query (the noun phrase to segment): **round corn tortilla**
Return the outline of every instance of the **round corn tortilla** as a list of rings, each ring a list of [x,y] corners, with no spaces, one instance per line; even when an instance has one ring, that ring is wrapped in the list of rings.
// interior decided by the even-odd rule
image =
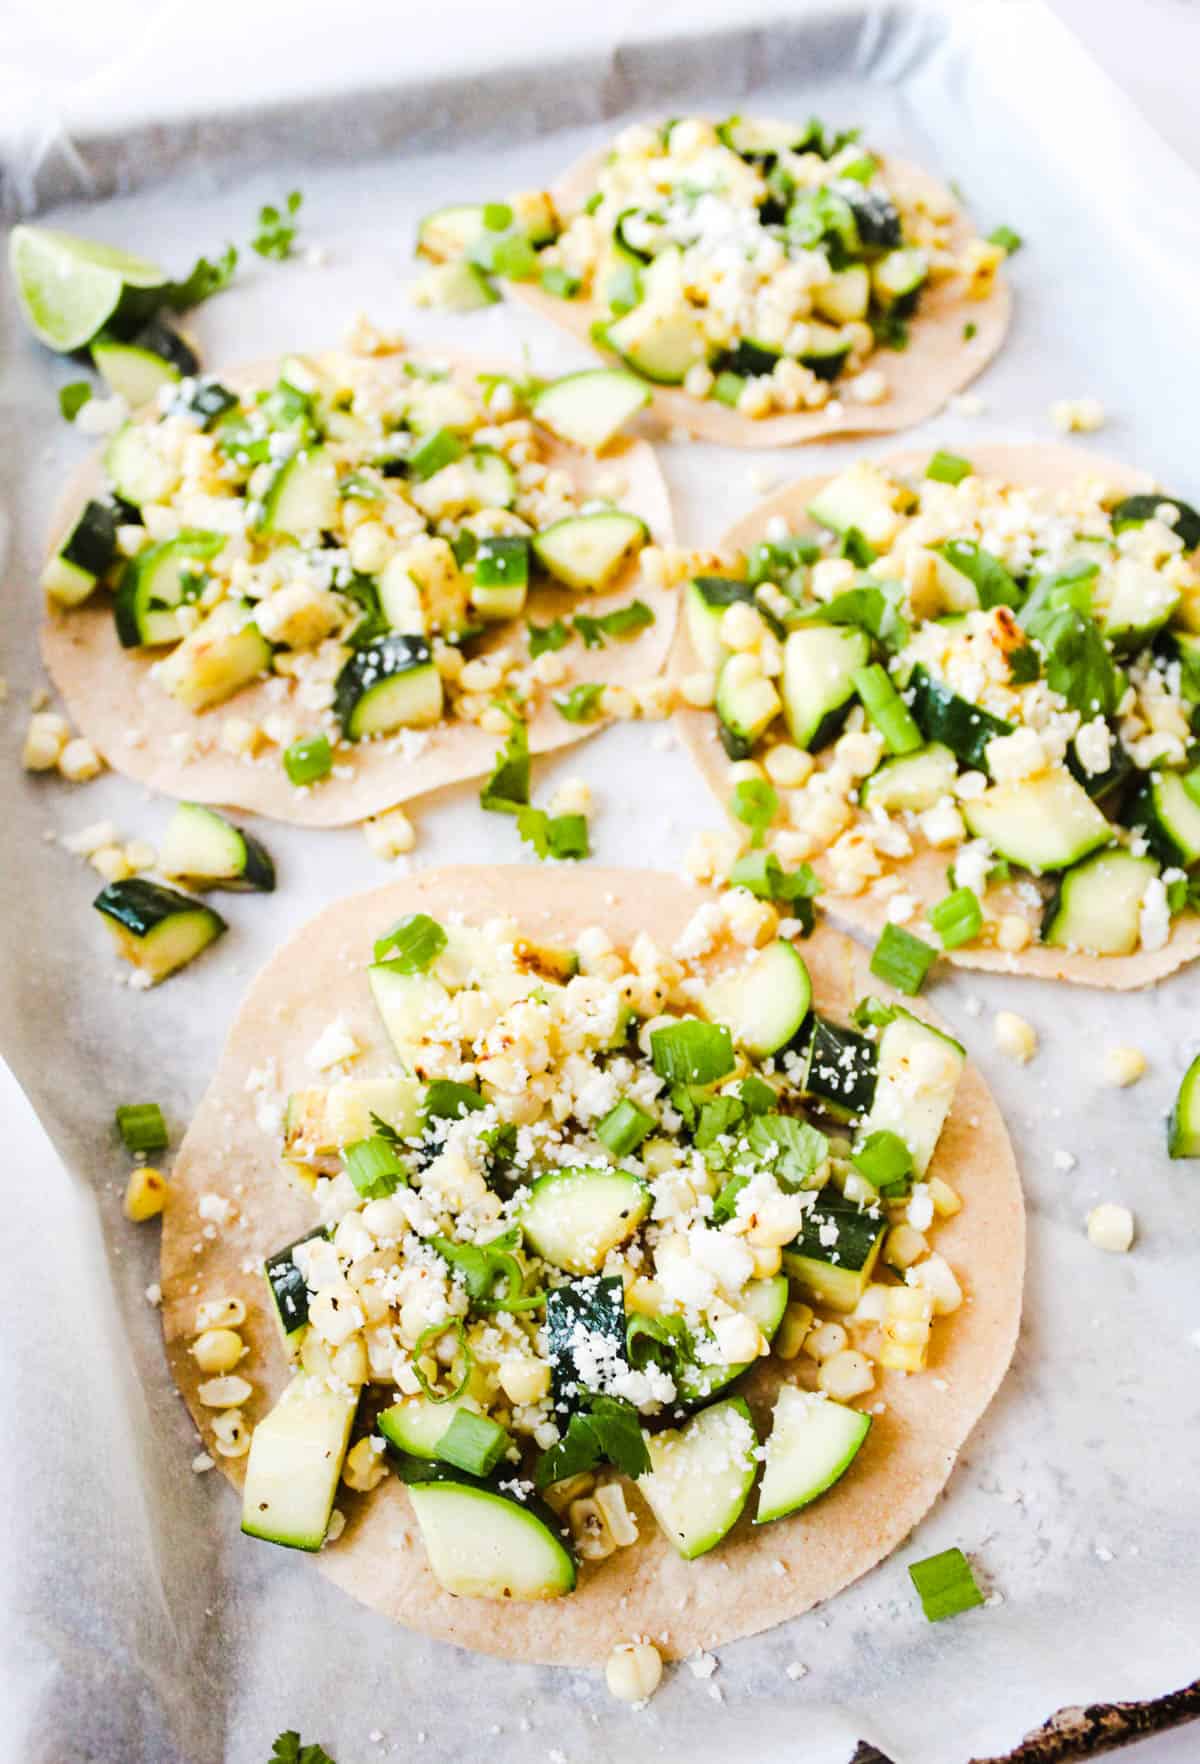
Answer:
[[[1014,955],[989,946],[964,946],[946,953],[945,959],[964,968],[1060,980],[1116,990],[1136,989],[1160,980],[1200,954],[1200,916],[1190,912],[1173,920],[1170,938],[1162,949],[1123,956],[1096,956],[1034,944]],[[1082,477],[1099,478],[1126,494],[1147,488],[1145,474],[1081,448],[1052,444],[1019,446],[990,444],[970,447],[970,460],[977,472],[1051,490],[1068,488]],[[807,506],[833,473],[791,482],[757,506],[724,534],[717,548],[726,558],[764,539],[769,521],[781,516],[792,530],[814,525],[806,515]],[[686,744],[715,794],[724,805],[730,797],[729,763],[719,741],[714,713],[683,708],[676,712]],[[890,863],[885,874],[898,876],[904,893],[915,896],[924,912],[946,895],[948,852],[925,846],[900,863]],[[857,897],[823,894],[822,906],[839,925],[877,938],[887,921],[888,898],[866,893]],[[680,618],[670,670],[679,678],[699,667],[684,618]],[[931,454],[925,449],[889,453],[875,462],[883,469],[904,473],[922,472]],[[1020,901],[1011,887],[989,888],[986,903],[997,913],[1020,910]],[[818,857],[813,866],[828,881],[827,868]]]
[[[752,419],[711,400],[698,400],[673,387],[654,387],[647,417],[663,430],[681,430],[693,437],[732,447],[784,447],[849,435],[894,433],[918,425],[939,411],[950,397],[972,382],[999,350],[1008,328],[1013,300],[1006,280],[998,275],[991,295],[981,300],[966,298],[960,275],[934,283],[923,291],[904,351],[880,350],[867,363],[885,373],[890,395],[878,405],[859,404],[835,381],[830,408]],[[564,300],[527,281],[507,284],[514,296],[589,345],[591,326],[609,316],[606,308],[593,300]],[[929,174],[899,159],[879,157],[891,189],[912,196],[924,192],[957,208],[948,248],[961,251],[974,231],[948,190]],[[558,213],[571,217],[581,209],[593,189],[606,149],[578,161],[551,190]],[[976,327],[969,340],[963,333],[968,322]]]
[[[281,748],[272,746],[252,760],[228,753],[219,744],[220,725],[230,716],[258,722],[271,713],[287,712],[295,687],[278,696],[280,675],[259,681],[205,712],[192,713],[154,682],[149,669],[166,652],[125,649],[118,643],[108,591],[99,589],[79,608],[49,611],[42,633],[43,659],[76,725],[114,769],[170,796],[253,811],[291,824],[324,827],[354,823],[427,792],[488,773],[495,760],[498,738],[469,723],[446,719],[429,732],[412,731],[336,749],[334,773],[310,789],[298,790],[285,777]],[[642,580],[634,557],[602,593],[577,593],[550,585],[531,589],[521,620],[499,622],[478,647],[481,654],[523,635],[525,615],[541,624],[580,610],[598,616],[640,597],[655,613],[654,624],[590,652],[575,635],[560,653],[568,672],[557,693],[582,680],[631,685],[659,674],[670,649],[679,595]],[[673,537],[669,495],[652,449],[645,440],[619,439],[599,459],[548,437],[547,464],[563,468],[585,492],[604,479],[625,479],[620,506],[644,519],[655,543],[670,543]],[[528,727],[531,752],[544,753],[587,738],[603,722],[569,723],[546,698]],[[103,487],[99,453],[76,474],[55,514],[50,551],[55,551],[87,500]],[[275,383],[279,363],[269,361],[233,370],[221,378],[238,391]],[[468,384],[479,371],[515,371],[430,349],[421,354],[450,364],[455,378]],[[401,375],[407,354],[376,357],[372,364],[381,377]],[[316,730],[314,713],[297,712],[300,730]]]
[[[405,1490],[393,1475],[366,1497],[338,1489],[346,1529],[317,1559],[318,1568],[340,1587],[403,1625],[478,1651],[528,1661],[573,1665],[601,1663],[615,1643],[646,1632],[670,1659],[758,1632],[832,1596],[891,1552],[923,1517],[949,1478],[961,1447],[1006,1373],[1018,1332],[1024,1265],[1024,1212],[1017,1168],[1001,1116],[976,1067],[967,1064],[933,1164],[963,1195],[963,1209],[938,1227],[937,1244],[963,1281],[968,1303],[934,1329],[929,1375],[881,1374],[870,1402],[884,1405],[851,1472],[808,1512],[755,1530],[747,1513],[712,1555],[688,1563],[675,1554],[632,1484],[626,1490],[640,1540],[601,1563],[581,1563],[578,1591],[557,1601],[501,1604],[447,1595],[431,1576]],[[370,942],[407,911],[456,912],[477,921],[514,912],[528,937],[563,942],[598,923],[625,947],[643,930],[670,949],[696,908],[697,896],[673,877],[646,871],[582,868],[567,875],[525,868],[463,867],[431,871],[325,908],[276,955],[256,979],[234,1023],[216,1074],[188,1132],[174,1170],[162,1237],[163,1324],[170,1367],[209,1450],[234,1484],[243,1480],[245,1460],[223,1460],[212,1445],[212,1414],[197,1398],[203,1378],[189,1352],[198,1301],[238,1293],[247,1305],[245,1373],[256,1383],[249,1419],[260,1419],[287,1379],[285,1360],[260,1273],[244,1271],[317,1223],[314,1203],[279,1174],[275,1136],[261,1131],[246,1074],[272,1060],[280,1091],[313,1079],[305,1054],[335,1012],[370,1051],[353,1069],[363,1075],[393,1061],[364,980]],[[802,946],[821,1008],[843,1018],[864,992],[882,992],[854,942],[824,928]],[[777,1362],[741,1381],[761,1431],[780,1377]],[[237,1220],[212,1239],[204,1235],[199,1199],[215,1192],[234,1203]]]

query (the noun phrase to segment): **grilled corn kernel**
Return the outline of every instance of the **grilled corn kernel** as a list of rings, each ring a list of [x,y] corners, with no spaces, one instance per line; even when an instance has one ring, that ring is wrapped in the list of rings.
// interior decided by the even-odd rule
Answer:
[[[522,1406],[539,1402],[548,1392],[550,1380],[550,1369],[547,1364],[526,1355],[508,1356],[500,1363],[499,1378],[506,1395],[511,1402]]]
[[[956,1190],[939,1176],[933,1176],[928,1179],[929,1196],[936,1214],[941,1217],[952,1217],[961,1210],[962,1202]]]
[[[215,1374],[231,1372],[238,1363],[245,1350],[241,1336],[234,1330],[227,1328],[218,1328],[205,1331],[198,1336],[190,1349],[200,1371]]]
[[[1140,1049],[1125,1044],[1107,1049],[1104,1058],[1104,1076],[1109,1083],[1121,1087],[1126,1087],[1138,1081],[1144,1074],[1147,1068],[1147,1061]]]
[[[233,1408],[220,1414],[213,1420],[212,1429],[216,1450],[222,1457],[233,1458],[244,1456],[249,1450],[251,1439],[251,1431],[240,1411]]]
[[[368,1492],[378,1486],[389,1471],[383,1455],[383,1441],[372,1436],[367,1436],[357,1442],[348,1454],[343,1467],[342,1480],[350,1488],[359,1492]]]
[[[593,1497],[585,1497],[572,1502],[567,1511],[567,1519],[578,1554],[586,1560],[602,1560],[613,1554],[616,1547],[603,1512]]]
[[[131,1171],[124,1196],[123,1206],[126,1217],[134,1222],[142,1222],[158,1215],[163,1211],[167,1190],[166,1178],[156,1169],[149,1166],[140,1166]]]
[[[242,1300],[236,1297],[221,1297],[205,1301],[198,1306],[195,1319],[195,1328],[198,1333],[217,1328],[237,1328],[245,1321],[246,1308]]]
[[[661,1657],[655,1647],[648,1642],[641,1641],[618,1644],[609,1655],[605,1669],[606,1683],[611,1694],[619,1700],[632,1704],[643,1702],[653,1695],[661,1682],[663,1667]]]
[[[804,1352],[819,1362],[829,1359],[845,1350],[848,1345],[848,1336],[844,1327],[839,1323],[829,1322],[820,1324],[809,1332],[803,1344]]]
[[[1005,1054],[1023,1064],[1032,1059],[1038,1048],[1037,1032],[1029,1022],[1012,1012],[1000,1011],[994,1019],[993,1030],[996,1046]]]
[[[253,1393],[253,1386],[243,1377],[231,1374],[210,1378],[200,1385],[198,1391],[199,1400],[206,1407],[225,1410],[241,1407]]]
[[[1088,1238],[1094,1247],[1113,1253],[1125,1253],[1131,1248],[1134,1235],[1134,1220],[1128,1209],[1113,1203],[1104,1203],[1089,1211],[1086,1224]]]
[[[855,1349],[846,1349],[823,1361],[820,1366],[818,1380],[821,1390],[835,1400],[848,1401],[872,1389],[875,1381],[872,1363],[867,1355]]]
[[[786,1307],[782,1321],[772,1343],[773,1352],[782,1360],[792,1360],[797,1357],[813,1324],[814,1314],[810,1306],[800,1302],[792,1302]]]
[[[885,1261],[894,1268],[905,1269],[927,1253],[929,1246],[923,1234],[906,1224],[899,1224],[889,1231],[883,1251]]]

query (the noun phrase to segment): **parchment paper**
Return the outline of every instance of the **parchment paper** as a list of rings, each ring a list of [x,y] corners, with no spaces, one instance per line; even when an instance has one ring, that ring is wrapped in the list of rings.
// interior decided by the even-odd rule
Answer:
[[[978,1058],[1008,1115],[1029,1188],[1031,1244],[1026,1320],[1015,1368],[934,1511],[910,1544],[828,1608],[722,1653],[713,1680],[679,1669],[645,1712],[614,1706],[594,1677],[479,1661],[389,1627],[336,1592],[302,1560],[237,1536],[235,1502],[217,1478],[191,1473],[195,1437],[166,1377],[155,1316],[142,1294],[156,1275],[156,1229],[127,1226],[118,1207],[126,1166],[109,1126],[117,1102],[159,1099],[178,1135],[206,1080],[237,992],[274,946],[331,895],[386,878],[359,834],[264,830],[282,879],[273,898],[219,897],[232,933],[190,970],[149,995],[130,991],[88,904],[99,880],[44,836],[112,817],[125,837],[161,834],[170,806],[112,778],[81,790],[14,772],[35,669],[35,552],[60,478],[85,445],[58,421],[52,388],[80,374],[29,343],[5,289],[0,461],[10,518],[4,670],[10,680],[0,790],[7,847],[1,882],[3,1047],[73,1176],[40,1192],[9,1167],[0,1266],[5,1311],[0,1363],[0,1757],[8,1764],[264,1764],[276,1732],[294,1725],[346,1764],[386,1758],[587,1764],[606,1758],[837,1764],[864,1738],[901,1764],[952,1764],[1002,1753],[1061,1704],[1160,1695],[1195,1676],[1200,1660],[1195,1468],[1200,1192],[1195,1168],[1165,1159],[1161,1120],[1197,1039],[1194,974],[1121,1000],[996,977],[946,976],[930,993]],[[408,313],[403,292],[413,220],[436,203],[541,183],[620,119],[700,106],[817,109],[957,178],[981,223],[1014,225],[1029,242],[1012,267],[1018,315],[1007,351],[980,384],[985,415],[950,414],[915,437],[969,453],[972,439],[1046,436],[1052,398],[1099,395],[1113,416],[1098,444],[1197,496],[1192,420],[1200,389],[1190,307],[1200,262],[1197,184],[1045,14],[1024,4],[960,9],[951,21],[898,8],[802,15],[706,8],[718,36],[679,36],[701,7],[551,16],[524,71],[505,8],[478,25],[444,4],[414,43],[392,9],[357,6],[346,61],[326,14],[292,33],[274,5],[222,34],[222,7],[178,14],[178,36],[147,35],[127,82],[89,91],[78,159],[121,198],[60,205],[55,222],[125,241],[183,270],[196,250],[247,237],[258,204],[303,186],[305,241],[329,248],[328,267],[259,264],[194,318],[210,362],[333,341],[356,310],[478,353],[508,353],[523,338],[551,371],[585,359],[526,314],[500,307],[463,321]],[[600,861],[669,867],[716,812],[685,757],[643,726],[615,729],[534,773],[542,801],[560,777],[586,775],[598,792],[593,841]],[[747,473],[815,472],[854,455],[848,444],[769,458],[665,446],[681,532],[707,544],[760,492]],[[416,807],[422,863],[520,858],[511,823],[480,815],[471,786]],[[996,1603],[936,1627],[915,1608],[904,1564],[956,1542],[970,1552]],[[1104,1257],[1084,1239],[1083,1215],[1102,1198],[1132,1206],[1140,1238],[1129,1258]],[[1036,1064],[1018,1071],[992,1049],[989,1020],[998,1007],[1020,1010],[1044,1035]],[[9,155],[5,197],[65,188],[70,154]],[[1150,1074],[1130,1093],[1103,1086],[1099,1056],[1118,1040],[1147,1050]],[[256,68],[296,105],[237,111],[229,98],[232,63]],[[455,85],[446,70],[496,53],[502,76]],[[187,119],[189,90],[224,106],[219,120]],[[359,97],[331,71],[340,65],[364,81]]]

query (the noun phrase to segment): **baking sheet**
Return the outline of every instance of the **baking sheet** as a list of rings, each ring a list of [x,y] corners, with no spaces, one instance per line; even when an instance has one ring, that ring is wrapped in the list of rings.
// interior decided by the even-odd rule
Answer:
[[[939,981],[935,998],[985,1069],[1008,1115],[1028,1185],[1032,1234],[1026,1319],[1016,1369],[912,1544],[823,1611],[722,1654],[712,1680],[679,1669],[645,1712],[615,1707],[593,1677],[482,1662],[392,1629],[324,1584],[305,1561],[239,1539],[230,1491],[189,1469],[195,1437],[167,1381],[146,1287],[155,1277],[155,1230],[125,1225],[118,1207],[125,1166],[109,1132],[115,1102],[158,1097],[179,1133],[212,1065],[234,997],[270,950],[330,895],[385,879],[359,834],[265,830],[283,885],[271,899],[219,897],[232,934],[198,965],[150,995],[129,991],[87,904],[98,885],[90,870],[45,837],[111,817],[125,837],[160,834],[170,807],[111,777],[81,790],[13,770],[37,669],[32,623],[38,541],[59,480],[82,444],[57,418],[52,387],[79,374],[29,344],[5,289],[0,473],[7,492],[4,750],[0,795],[8,848],[0,880],[2,1046],[73,1175],[37,1193],[9,1170],[0,1287],[10,1298],[0,1354],[0,1624],[0,1758],[22,1764],[261,1764],[284,1726],[322,1740],[341,1764],[390,1757],[588,1764],[605,1757],[717,1760],[733,1755],[833,1764],[865,1738],[899,1764],[952,1764],[1005,1752],[1058,1705],[1161,1695],[1195,1676],[1200,1657],[1194,1471],[1200,1312],[1192,1272],[1200,1231],[1195,1172],[1165,1159],[1160,1122],[1197,1040],[1194,975],[1128,1000],[963,975]],[[411,223],[436,203],[540,183],[620,119],[688,106],[794,108],[867,123],[869,137],[956,176],[982,223],[1015,225],[1029,242],[1013,266],[1019,310],[1008,350],[979,386],[987,411],[931,423],[916,436],[969,453],[972,439],[1046,436],[1051,398],[1097,394],[1113,414],[1099,445],[1153,469],[1185,496],[1199,491],[1188,415],[1200,401],[1189,301],[1200,259],[1198,187],[1045,12],[1030,6],[738,14],[713,4],[569,19],[544,8],[544,51],[528,69],[502,16],[444,7],[414,45],[380,4],[365,4],[346,52],[314,30],[285,31],[273,4],[231,37],[188,21],[189,80],[160,77],[184,39],[150,31],[129,79],[88,97],[74,156],[6,120],[5,203],[75,191],[54,222],[128,242],[182,270],[196,252],[248,234],[258,205],[302,185],[305,241],[328,249],[328,265],[248,263],[235,289],[194,315],[209,361],[334,342],[356,311],[480,353],[510,353],[523,340],[546,371],[582,363],[581,353],[513,307],[456,320],[407,309]],[[670,868],[715,810],[683,754],[643,725],[613,730],[534,773],[538,795],[569,774],[594,783],[597,859]],[[751,471],[810,473],[853,455],[847,443],[773,458],[664,446],[682,532],[707,543],[753,498]],[[470,786],[417,807],[421,863],[521,858],[510,822],[480,815]],[[995,1600],[989,1608],[931,1628],[914,1608],[904,1564],[955,1542],[970,1551]],[[1101,1198],[1133,1206],[1140,1242],[1130,1258],[1101,1257],[1083,1238],[1082,1216]],[[1020,1073],[991,1049],[990,1015],[1015,1007],[1043,1032],[1038,1062]],[[1116,1040],[1145,1047],[1152,1070],[1133,1093],[1103,1086],[1098,1053]],[[229,105],[229,41],[287,100],[239,111]],[[502,68],[494,79],[454,82],[454,55]],[[83,200],[82,164],[104,202]],[[187,105],[221,102],[219,121]]]

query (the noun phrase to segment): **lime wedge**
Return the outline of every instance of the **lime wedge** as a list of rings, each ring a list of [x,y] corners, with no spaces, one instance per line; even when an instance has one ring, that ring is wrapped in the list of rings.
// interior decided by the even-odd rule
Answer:
[[[51,229],[25,225],[16,227],[11,234],[9,260],[20,301],[31,329],[41,341],[57,352],[69,352],[89,342],[115,311],[126,287],[149,289],[166,283],[167,275],[158,265],[109,246]]]

